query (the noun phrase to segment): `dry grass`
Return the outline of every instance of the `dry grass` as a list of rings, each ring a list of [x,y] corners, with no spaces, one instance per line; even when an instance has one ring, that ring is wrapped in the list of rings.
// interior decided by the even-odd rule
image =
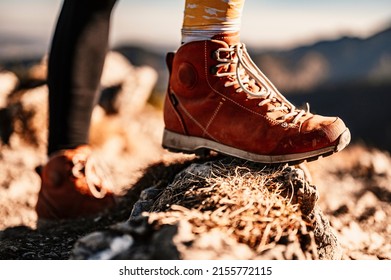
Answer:
[[[197,170],[183,175],[179,174],[177,179],[164,191],[151,210],[155,213],[150,213],[150,221],[160,224],[175,224],[182,220],[188,221],[192,226],[192,233],[197,234],[208,232],[215,228],[235,238],[238,242],[246,244],[258,254],[273,247],[279,243],[286,243],[297,239],[297,235],[307,234],[307,223],[303,220],[299,204],[292,204],[293,185],[286,180],[288,169],[283,167],[267,168],[248,163],[239,162],[235,160],[230,163],[215,162],[210,164],[210,168],[205,169],[201,173]]]

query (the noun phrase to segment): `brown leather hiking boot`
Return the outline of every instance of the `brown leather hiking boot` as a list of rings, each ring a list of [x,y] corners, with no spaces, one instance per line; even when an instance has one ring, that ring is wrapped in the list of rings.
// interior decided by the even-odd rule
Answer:
[[[211,40],[191,42],[181,46],[176,53],[167,53],[167,63],[170,73],[169,85],[165,101],[164,112],[165,129],[162,146],[172,151],[196,152],[197,150],[208,149],[252,161],[264,163],[295,163],[307,160],[313,160],[342,150],[350,141],[350,132],[342,120],[336,117],[325,117],[313,114],[306,110],[298,109],[285,98],[259,69],[250,58],[244,44],[240,43],[238,34],[230,35],[216,36]]]
[[[39,193],[36,207],[36,211],[39,219],[49,220],[72,219],[95,214],[114,205],[115,201],[111,188],[111,182],[104,176],[91,153],[91,149],[87,146],[81,146],[75,149],[60,151],[51,156],[47,164],[39,171],[42,181],[41,188]]]

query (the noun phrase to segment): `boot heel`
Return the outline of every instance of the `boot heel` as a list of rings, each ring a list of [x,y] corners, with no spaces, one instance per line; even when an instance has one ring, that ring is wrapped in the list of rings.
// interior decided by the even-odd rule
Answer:
[[[200,138],[183,135],[176,133],[170,131],[165,129],[163,134],[162,147],[172,152],[180,152],[188,154],[195,154],[201,157],[206,157],[211,154],[211,150],[207,146],[204,139]]]

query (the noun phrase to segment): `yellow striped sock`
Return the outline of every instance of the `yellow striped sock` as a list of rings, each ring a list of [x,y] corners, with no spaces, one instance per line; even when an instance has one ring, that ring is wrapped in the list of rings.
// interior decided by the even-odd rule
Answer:
[[[245,0],[186,0],[183,23],[182,30],[182,43],[199,40],[207,40],[218,34],[225,33],[240,32],[241,16]]]

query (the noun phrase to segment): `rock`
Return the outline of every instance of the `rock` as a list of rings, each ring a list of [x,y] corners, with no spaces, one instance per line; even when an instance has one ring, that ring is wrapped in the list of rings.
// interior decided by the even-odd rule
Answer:
[[[388,242],[387,244],[383,244],[382,248],[381,248],[380,252],[377,252],[377,255],[379,259],[385,259],[390,260],[391,258],[391,244]]]
[[[167,225],[162,227],[157,231],[155,225],[150,224],[147,217],[138,217],[140,218],[130,220],[126,222],[114,225],[108,231],[96,232],[90,234],[78,240],[71,253],[70,259],[98,259],[102,260],[113,259],[135,259],[139,260],[148,259],[178,259],[178,252],[172,242],[173,238],[177,231],[177,227]]]
[[[354,260],[378,260],[378,258],[376,256],[370,255],[357,251],[353,251],[348,253],[349,257]]]
[[[124,114],[129,114],[129,116],[133,116],[140,112],[145,106],[152,92],[157,80],[157,72],[153,68],[146,66],[139,67],[134,71],[134,75],[129,75],[124,81],[122,85],[122,91],[117,97],[114,103],[114,107],[118,108],[118,112]]]
[[[245,260],[252,259],[255,254],[247,245],[240,243],[235,239],[230,236],[226,233],[222,231],[217,228],[215,228],[197,238],[194,239],[190,246],[180,246],[183,242],[179,243],[175,238],[174,241],[179,250],[181,259],[186,259],[203,260],[207,259],[211,260],[215,259],[228,260],[236,259],[237,260]]]
[[[132,209],[131,216],[131,217],[135,217],[139,216],[144,212],[149,211],[153,205],[154,201],[152,200],[140,200],[135,203]]]
[[[373,207],[379,202],[377,197],[371,192],[370,191],[366,191],[358,200],[356,203],[355,212],[359,220],[363,220],[368,218],[368,217],[372,216],[376,213],[376,209]]]
[[[377,210],[374,215],[374,221],[377,223],[384,223],[386,221],[387,217],[384,211],[380,210]]]
[[[49,56],[45,55],[38,64],[34,65],[29,69],[28,68],[27,77],[28,79],[33,81],[40,82],[45,82],[47,81],[48,61],[48,57]]]
[[[391,160],[389,154],[386,153],[381,151],[377,150],[374,149],[371,153],[364,153],[362,157],[359,158],[359,165],[361,165],[361,168],[365,168],[369,174],[374,175],[383,176],[387,174],[390,174],[389,166],[391,165]]]
[[[109,52],[106,57],[101,80],[101,84],[104,89],[101,97],[99,103],[108,113],[112,113],[127,114],[127,118],[133,116],[139,113],[144,107],[148,100],[157,81],[157,71],[148,66],[136,67],[132,66],[126,58],[117,52]]]
[[[46,149],[47,136],[48,132],[48,96],[47,85],[42,86],[27,90],[21,95],[20,99],[11,105],[10,108],[14,117],[14,132],[28,145],[41,148],[42,150]]]
[[[385,245],[383,244],[386,244],[385,238],[380,235],[381,234],[375,233],[371,233],[370,236],[370,243],[368,249],[369,251],[373,251],[372,252],[380,249],[381,251],[381,247]]]
[[[17,87],[19,83],[19,80],[17,76],[13,73],[9,71],[3,70],[4,71],[0,71],[0,108],[3,108],[7,106],[7,99],[8,95],[14,91]]]
[[[358,223],[354,221],[351,221],[348,227],[344,227],[341,231],[340,236],[340,240],[342,244],[348,248],[353,250],[358,248],[362,248],[366,246],[365,245],[370,243],[370,238],[368,233],[364,232]]]
[[[0,108],[3,108],[7,106],[7,99],[8,95],[16,89],[19,83],[19,80],[17,76],[13,73],[9,71],[0,71]]]
[[[106,88],[116,86],[124,83],[128,76],[132,76],[134,71],[133,67],[125,57],[117,52],[111,51],[107,53],[105,60],[101,78],[101,85]]]
[[[322,213],[321,209],[317,205],[313,212],[314,220],[313,225],[314,223],[314,233],[315,241],[317,245],[317,251],[320,259],[338,260],[342,258],[343,250],[337,238],[336,234],[334,230],[330,225],[329,221],[327,219]]]
[[[103,232],[96,232],[79,239],[71,259],[80,259],[101,260],[114,259],[124,251],[131,247],[134,242],[133,238],[129,235],[125,234],[122,235],[106,234]]]
[[[121,256],[131,259],[135,259],[134,251],[145,258],[181,259],[341,259],[342,252],[337,239],[327,219],[316,205],[318,194],[316,187],[309,184],[305,179],[304,172],[296,168],[283,166],[276,168],[262,166],[230,158],[197,164],[193,164],[177,174],[173,181],[166,187],[154,187],[144,190],[139,201],[135,203],[129,220],[114,227],[117,235],[129,234],[136,241],[130,248],[122,250]],[[109,233],[108,240],[99,241],[104,251],[109,250],[112,238]],[[140,231],[148,232],[140,241]],[[74,248],[75,258],[80,258],[76,253],[81,250]]]
[[[306,258],[301,249],[297,243],[290,243],[292,244],[284,245],[280,245],[282,244],[277,245],[272,249],[267,250],[263,255],[257,257],[256,259],[261,260],[306,260]]]
[[[293,193],[291,193],[292,197],[292,203],[299,203],[302,213],[306,216],[310,215],[310,214],[314,209],[315,205],[319,198],[319,194],[315,185],[310,185],[306,179],[305,171],[301,169],[297,168],[288,167],[284,169],[285,181],[291,182],[294,189]],[[291,191],[288,189],[287,187],[287,191]]]

